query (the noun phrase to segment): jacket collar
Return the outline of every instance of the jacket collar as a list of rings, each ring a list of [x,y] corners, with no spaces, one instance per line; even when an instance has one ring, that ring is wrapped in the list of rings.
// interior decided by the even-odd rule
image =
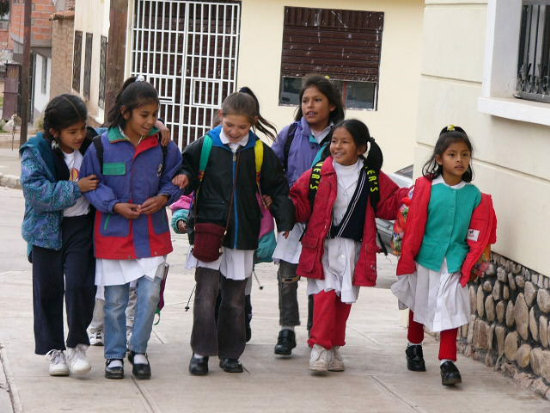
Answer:
[[[222,126],[220,125],[215,128],[211,130],[207,133],[211,138],[213,142],[213,146],[222,147],[230,151],[229,145],[225,144],[221,141],[220,134],[221,134]],[[247,149],[254,148],[256,142],[259,138],[255,133],[250,130],[248,139],[248,143],[243,148],[238,150],[243,150]]]
[[[122,141],[128,141],[130,140],[126,137],[118,126],[114,126],[109,128],[107,134],[108,139],[110,143],[114,143]],[[157,128],[153,127],[148,136],[149,137],[156,135],[159,131]]]

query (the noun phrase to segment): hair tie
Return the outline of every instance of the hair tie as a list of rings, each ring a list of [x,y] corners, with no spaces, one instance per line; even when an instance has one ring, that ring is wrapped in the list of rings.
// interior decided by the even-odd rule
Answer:
[[[455,125],[451,124],[447,126],[447,131],[455,131]]]
[[[144,76],[141,74],[137,76],[135,80],[135,82],[142,82],[146,80]]]

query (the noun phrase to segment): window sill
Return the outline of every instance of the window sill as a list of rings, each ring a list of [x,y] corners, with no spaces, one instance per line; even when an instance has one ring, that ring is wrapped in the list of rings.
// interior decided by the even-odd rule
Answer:
[[[506,98],[480,97],[478,100],[478,109],[480,112],[504,118],[520,121],[550,126],[550,104],[532,101],[522,100],[515,98]]]

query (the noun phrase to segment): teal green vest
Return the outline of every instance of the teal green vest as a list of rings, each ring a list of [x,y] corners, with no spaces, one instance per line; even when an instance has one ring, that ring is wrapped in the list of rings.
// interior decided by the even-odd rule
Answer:
[[[467,235],[472,213],[481,201],[481,193],[478,188],[470,183],[459,189],[454,189],[442,183],[436,183],[432,187],[425,233],[421,249],[416,259],[417,263],[434,271],[439,271],[446,257],[448,269],[451,274],[460,271],[464,260],[469,252],[469,248],[467,244]]]

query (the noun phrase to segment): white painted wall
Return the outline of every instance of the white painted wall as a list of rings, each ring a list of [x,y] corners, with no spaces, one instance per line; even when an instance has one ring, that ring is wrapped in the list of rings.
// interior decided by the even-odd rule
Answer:
[[[529,120],[529,116],[520,121],[478,110],[479,100],[494,97],[514,104],[523,103],[523,111],[550,110],[550,104],[517,102],[508,90],[514,90],[506,85],[516,73],[508,67],[514,64],[515,57],[508,55],[506,66],[500,68],[509,76],[492,75],[491,68],[495,49],[486,46],[496,41],[501,53],[516,53],[509,40],[506,46],[499,41],[498,31],[488,30],[495,15],[488,6],[488,1],[456,0],[427,0],[424,13],[423,58],[419,97],[415,157],[415,174],[419,175],[421,167],[430,155],[440,129],[450,123],[463,126],[470,136],[474,146],[474,183],[483,191],[493,194],[499,224],[495,251],[543,274],[550,275],[550,255],[545,250],[550,219],[550,163],[547,158],[550,151],[550,128]],[[509,5],[520,0],[497,0]],[[503,31],[511,30],[512,25],[504,24]]]

